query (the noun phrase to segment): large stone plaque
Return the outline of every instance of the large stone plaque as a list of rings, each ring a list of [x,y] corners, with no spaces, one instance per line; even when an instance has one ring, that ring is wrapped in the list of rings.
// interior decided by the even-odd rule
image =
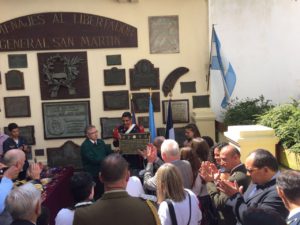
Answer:
[[[27,68],[28,64],[27,63],[27,55],[25,54],[10,54],[9,56],[8,54],[8,58],[9,68]]]
[[[113,69],[108,70],[104,70],[104,84],[108,86],[113,85],[124,85],[126,84],[125,69],[119,69],[115,67],[111,68]]]
[[[189,103],[188,99],[183,99],[185,100],[171,100],[172,114],[173,119],[173,123],[188,123],[189,121]],[[166,101],[163,101],[163,123],[166,123],[167,120],[168,108],[169,101],[168,100],[164,100]]]
[[[113,118],[100,118],[101,132],[101,138],[104,139],[112,138],[113,136],[113,132],[114,128],[122,124],[122,118],[120,117],[117,117]]]
[[[40,80],[41,99],[44,100],[66,99],[81,98],[90,98],[89,86],[87,56],[87,52],[54,52],[52,53],[38,53],[39,74]]]
[[[90,124],[91,119],[90,118],[90,106],[89,101],[74,101],[70,102],[56,102],[42,103],[43,115],[44,131],[44,135],[45,139],[52,139],[69,138],[84,137],[85,135],[84,131],[86,127]]]
[[[61,147],[55,148],[47,148],[47,158],[48,166],[51,167],[61,167],[72,166],[74,169],[79,170],[83,168],[82,165],[81,157],[80,152],[80,146],[69,140],[64,143]]]
[[[159,88],[159,68],[154,68],[154,65],[148,60],[145,59],[141,60],[136,64],[134,69],[130,69],[130,90],[138,90],[144,88],[146,88],[154,90],[158,90]]]
[[[137,150],[140,149],[146,149],[146,147],[150,140],[150,134],[148,133],[135,133],[131,134],[121,134],[121,138],[119,141],[120,145],[119,146],[122,153],[127,154],[138,154]]]
[[[34,127],[35,126],[19,126],[20,134],[22,136],[26,139],[28,145],[35,145],[35,137],[34,132],[35,134]],[[9,132],[8,127],[4,127],[4,133],[8,135],[9,135]]]
[[[129,109],[129,92],[127,91],[104,91],[103,93],[103,97],[104,111],[113,110]]]
[[[9,70],[5,75],[6,85],[6,89],[9,90],[23,90],[25,88],[24,85],[24,80],[23,73],[21,71],[17,70]]]
[[[134,107],[136,113],[140,113],[149,112],[149,93],[132,93],[132,100]],[[154,112],[160,112],[160,93],[158,92],[153,92],[151,97],[153,106]]]
[[[30,102],[29,96],[21,96],[19,97],[4,97],[4,101],[5,113],[6,118],[21,117],[31,117]]]

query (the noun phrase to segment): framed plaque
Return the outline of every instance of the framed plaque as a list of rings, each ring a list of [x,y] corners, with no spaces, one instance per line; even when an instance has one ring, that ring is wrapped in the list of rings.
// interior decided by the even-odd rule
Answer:
[[[22,96],[18,97],[4,97],[5,116],[6,118],[23,117],[29,117],[31,116],[30,105],[30,101],[29,96]]]
[[[36,141],[35,140],[35,135],[34,126],[19,126],[20,134],[20,136],[24,137],[26,140],[28,145],[35,145]],[[4,133],[8,135],[9,135],[9,132],[8,127],[4,127]]]
[[[47,139],[75,138],[80,137],[85,137],[84,129],[89,125],[91,121],[90,116],[90,105],[89,101],[70,101],[68,102],[52,102],[42,103],[43,118],[44,130],[44,138]]]
[[[8,57],[9,68],[26,68],[28,67],[27,60],[27,55],[25,54],[9,54]]]
[[[145,128],[149,128],[149,117],[147,116],[142,116],[138,117],[138,124],[143,126]]]
[[[15,70],[9,70],[5,75],[6,85],[6,89],[9,90],[23,90],[24,88],[24,82],[23,73],[21,71]]]
[[[173,123],[189,123],[189,100],[187,99],[183,99],[185,100],[171,100],[172,114],[173,119]],[[163,123],[165,124],[167,120],[168,108],[169,100],[165,100],[162,102],[163,110]]]
[[[101,138],[104,139],[112,138],[113,136],[113,129],[118,126],[122,124],[122,118],[120,117],[110,118],[104,117],[106,118],[100,118],[101,134]]]
[[[150,133],[146,132],[148,133],[139,133],[125,134],[121,134],[121,138],[119,141],[120,145],[119,146],[122,153],[129,154],[138,154],[137,151],[139,149],[146,149],[147,144],[150,142]]]
[[[106,56],[107,66],[116,65],[121,65],[121,55],[108,55]]]
[[[149,92],[144,92],[146,93],[132,93],[132,100],[134,107],[136,113],[140,113],[149,112]],[[160,112],[160,93],[158,92],[153,92],[152,95],[152,101],[154,112]]]
[[[112,110],[116,110],[129,109],[129,92],[127,91],[103,91],[103,97],[104,111]]]
[[[193,108],[208,108],[210,107],[209,100],[209,95],[205,95],[201,96],[192,96],[193,98]]]
[[[119,69],[115,67],[111,68],[113,69],[108,70],[104,70],[104,83],[106,86],[117,85],[124,85],[126,84],[125,69]]]

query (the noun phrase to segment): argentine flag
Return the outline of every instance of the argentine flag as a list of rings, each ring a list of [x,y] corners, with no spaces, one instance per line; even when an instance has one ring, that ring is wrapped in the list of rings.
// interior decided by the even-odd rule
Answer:
[[[221,48],[221,44],[214,28],[213,26],[212,31],[212,36],[211,57],[211,62],[210,69],[215,70],[219,70],[221,74],[221,79],[223,84],[224,92],[224,96],[221,104],[222,108],[226,108],[228,104],[236,83],[236,75],[233,68],[231,64],[225,57],[223,53]]]

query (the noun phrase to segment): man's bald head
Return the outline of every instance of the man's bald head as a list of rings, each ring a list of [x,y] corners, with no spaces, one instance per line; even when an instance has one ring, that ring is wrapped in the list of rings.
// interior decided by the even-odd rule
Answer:
[[[26,158],[25,155],[25,153],[19,149],[12,149],[8,151],[7,151],[4,156],[4,162],[8,167],[18,164],[16,163],[21,163],[23,168],[23,166]]]
[[[240,158],[240,153],[238,149],[231,145],[227,145],[223,147],[220,152],[221,165],[226,169],[230,171],[235,167],[241,163]]]

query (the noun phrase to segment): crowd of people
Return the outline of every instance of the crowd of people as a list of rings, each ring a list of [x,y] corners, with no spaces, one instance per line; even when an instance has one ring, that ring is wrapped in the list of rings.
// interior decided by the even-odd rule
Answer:
[[[81,146],[81,156],[83,167],[83,171],[75,173],[70,179],[70,191],[74,200],[74,204],[60,210],[56,216],[55,225],[62,225],[134,224],[191,225],[256,225],[260,224],[269,225],[295,225],[300,224],[300,172],[291,170],[280,170],[276,159],[267,149],[254,149],[247,157],[244,163],[240,160],[241,153],[237,148],[227,143],[215,143],[210,137],[201,137],[199,130],[195,124],[188,124],[185,128],[186,140],[181,148],[175,140],[165,138],[161,136],[156,137],[153,143],[149,143],[144,149],[138,149],[136,155],[123,155],[119,145],[119,140],[122,134],[145,132],[142,128],[132,123],[131,113],[125,112],[122,116],[123,124],[115,128],[113,133],[114,141],[114,150],[98,137],[98,132],[95,126],[91,125],[85,129],[86,138]],[[42,205],[41,194],[43,187],[39,181],[41,169],[39,165],[35,163],[29,165],[26,156],[27,148],[26,141],[20,136],[17,124],[9,124],[10,136],[5,138],[0,148],[0,153],[3,157],[3,162],[0,166],[2,172],[0,186],[0,225],[17,225],[48,224],[39,219],[45,210]],[[131,175],[132,170],[140,169],[136,177]],[[27,182],[19,182],[25,178]]]

